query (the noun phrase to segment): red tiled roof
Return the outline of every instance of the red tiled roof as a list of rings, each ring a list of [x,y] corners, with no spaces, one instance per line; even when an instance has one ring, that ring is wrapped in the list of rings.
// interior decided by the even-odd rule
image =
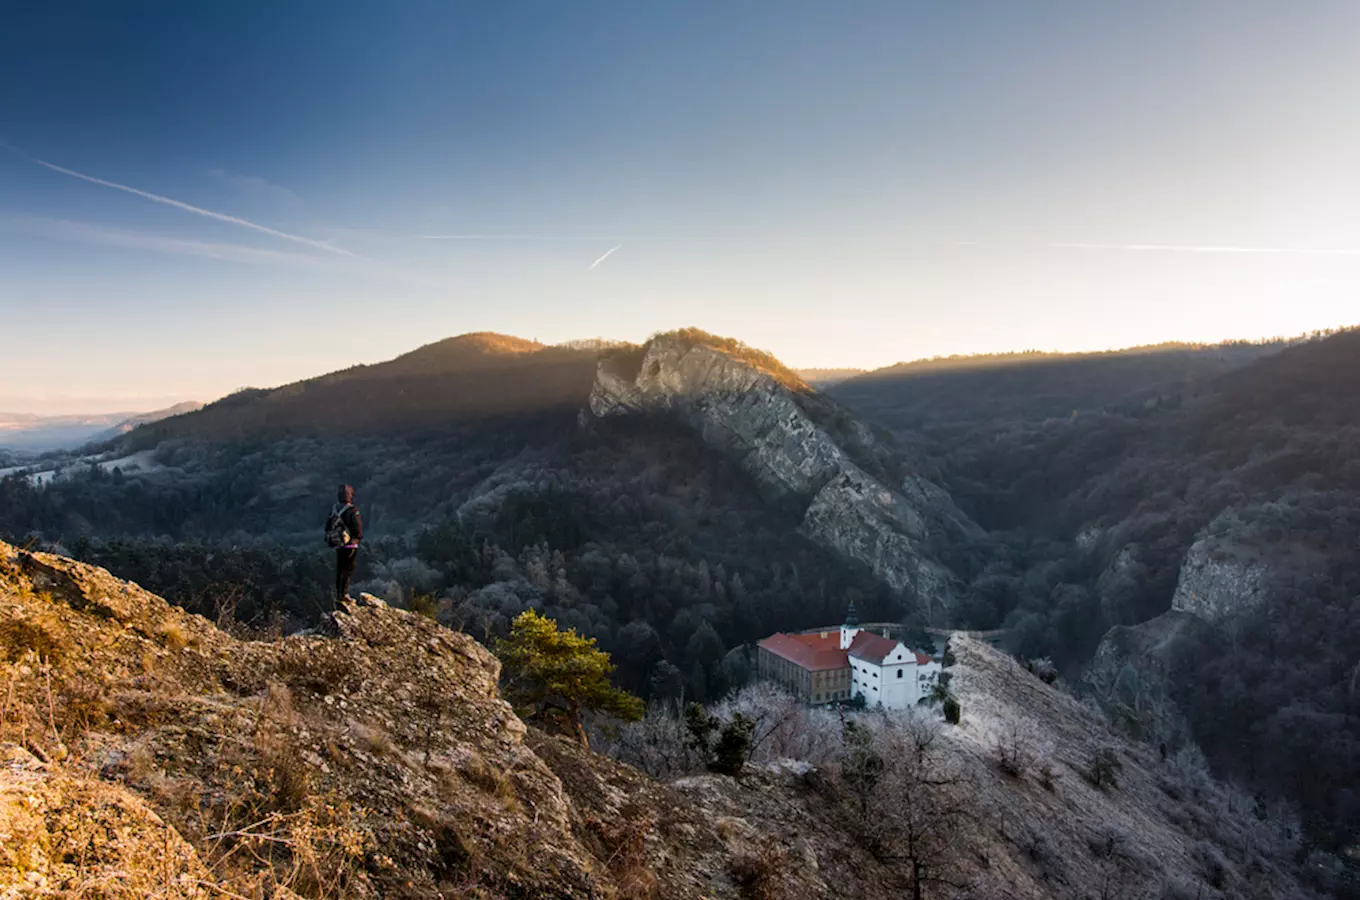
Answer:
[[[862,630],[855,638],[850,649],[849,653],[859,659],[881,665],[884,658],[896,648],[901,642]]]
[[[790,635],[782,633],[777,633],[760,641],[759,646],[805,669],[812,671],[834,670],[848,667],[846,651],[839,649],[840,634],[838,630],[820,633]]]
[[[823,632],[793,634],[777,633],[760,641],[759,646],[809,671],[833,670],[848,667],[848,655],[879,665],[901,642],[863,630],[857,633],[848,652],[840,649],[840,630],[834,629]],[[914,653],[916,664],[924,665],[932,661],[929,656],[915,651],[908,651]]]
[[[848,654],[860,659],[878,665],[882,665],[886,657],[896,649],[902,643],[897,640],[883,637],[879,635],[863,631],[856,635]],[[928,655],[908,649],[907,652],[913,655],[916,664],[924,665],[932,661]]]

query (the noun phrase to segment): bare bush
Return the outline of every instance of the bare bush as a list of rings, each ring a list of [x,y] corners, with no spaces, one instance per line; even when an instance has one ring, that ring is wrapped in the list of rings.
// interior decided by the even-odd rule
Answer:
[[[730,865],[730,874],[738,886],[744,900],[783,900],[788,896],[786,878],[788,867],[787,855],[783,848],[767,838],[755,846],[734,855]]]
[[[592,729],[591,746],[598,751],[637,768],[655,779],[668,780],[704,771],[705,759],[691,744],[679,699],[652,703],[641,720],[623,724],[609,730]]]
[[[1087,772],[1087,780],[1095,787],[1102,790],[1112,789],[1117,786],[1119,774],[1122,770],[1122,764],[1114,750],[1108,747],[1098,751]]]
[[[807,707],[782,688],[769,682],[755,682],[740,689],[712,708],[712,713],[722,720],[728,720],[739,713],[755,723],[749,755],[753,761],[767,762],[782,759],[793,759],[820,766],[836,757],[840,747],[840,720],[829,710]]]
[[[1038,756],[1037,743],[1030,730],[1013,720],[1009,723],[993,746],[993,759],[998,768],[1005,774],[1013,778],[1023,778],[1034,766]]]

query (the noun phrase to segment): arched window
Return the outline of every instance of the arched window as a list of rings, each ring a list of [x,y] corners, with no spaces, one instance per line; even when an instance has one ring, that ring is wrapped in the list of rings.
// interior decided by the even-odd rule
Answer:
[[[903,677],[903,672],[900,668],[897,672],[897,676],[899,679]]]

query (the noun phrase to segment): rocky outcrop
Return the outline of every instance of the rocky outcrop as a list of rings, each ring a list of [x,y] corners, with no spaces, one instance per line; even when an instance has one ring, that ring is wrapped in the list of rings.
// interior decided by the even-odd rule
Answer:
[[[1267,597],[1271,578],[1271,568],[1257,552],[1222,537],[1207,535],[1197,540],[1189,549],[1182,564],[1176,590],[1172,602],[1172,609],[1194,614],[1207,622],[1216,623],[1236,614],[1253,610]]]
[[[1288,584],[1302,586],[1324,575],[1323,556],[1315,549],[1291,538],[1288,531],[1279,527],[1277,513],[1267,505],[1229,508],[1200,533],[1185,555],[1172,603],[1173,609],[1191,613],[1212,624],[1222,624],[1236,617],[1252,613],[1271,600]]]
[[[928,609],[946,609],[953,592],[954,576],[930,554],[931,541],[978,537],[980,530],[957,509],[944,491],[918,474],[910,472],[895,485],[885,482],[885,474],[869,472],[846,448],[871,446],[873,437],[862,424],[847,418],[843,444],[822,421],[836,412],[830,402],[816,397],[790,374],[752,354],[733,354],[727,347],[683,334],[655,337],[636,357],[602,360],[589,404],[595,417],[664,412],[676,416],[698,432],[707,444],[735,459],[768,497],[800,503],[805,511],[802,530],[810,539],[867,566],[895,590],[920,600]]]
[[[1145,622],[1130,626],[1115,626],[1106,633],[1081,680],[1114,720],[1140,739],[1176,744],[1188,737],[1188,726],[1172,695],[1174,686],[1183,683],[1196,655],[1216,639],[1213,628],[1194,614],[1172,610]]]

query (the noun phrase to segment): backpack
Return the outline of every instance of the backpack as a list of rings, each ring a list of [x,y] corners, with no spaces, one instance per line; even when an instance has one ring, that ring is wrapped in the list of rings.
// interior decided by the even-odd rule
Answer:
[[[325,535],[326,543],[332,548],[339,549],[350,543],[352,537],[345,524],[343,514],[351,508],[351,504],[344,504],[336,507],[327,520],[325,528]]]

